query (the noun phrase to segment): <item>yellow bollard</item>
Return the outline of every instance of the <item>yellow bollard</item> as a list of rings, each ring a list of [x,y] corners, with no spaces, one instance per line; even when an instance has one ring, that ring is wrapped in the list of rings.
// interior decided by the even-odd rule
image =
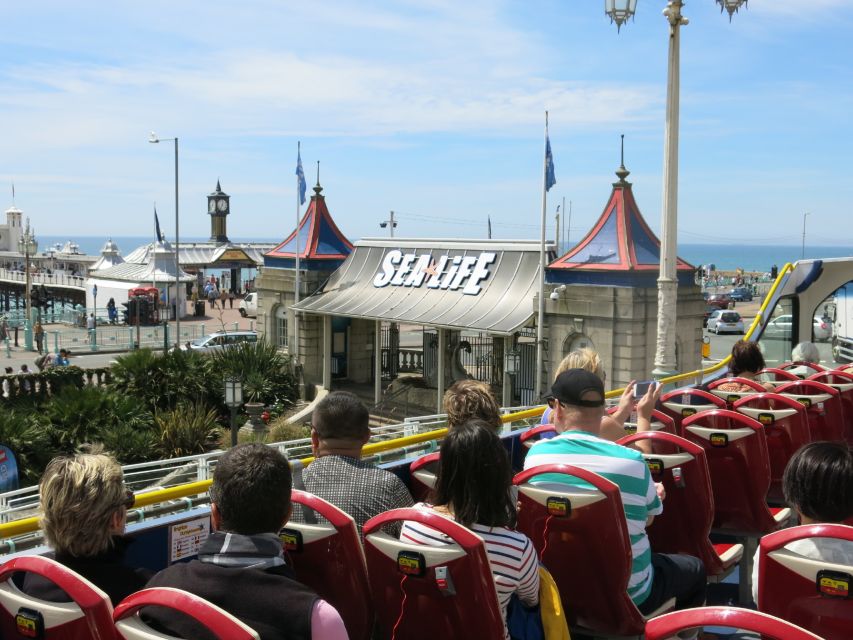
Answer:
[[[711,351],[710,342],[710,338],[707,336],[703,337],[703,341],[701,350],[701,354],[704,359],[707,359],[710,355]]]

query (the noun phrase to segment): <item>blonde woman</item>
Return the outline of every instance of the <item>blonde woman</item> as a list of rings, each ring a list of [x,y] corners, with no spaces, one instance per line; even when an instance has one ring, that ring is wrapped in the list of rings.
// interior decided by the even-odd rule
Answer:
[[[617,410],[611,415],[606,415],[602,417],[600,437],[614,442],[625,435],[624,425],[631,413],[634,403],[633,392],[635,381],[631,381],[626,386],[620,398]],[[561,360],[555,373],[555,379],[562,373],[571,369],[583,369],[594,374],[604,382],[606,381],[606,375],[599,354],[590,348],[583,348],[571,352]],[[542,417],[541,424],[549,424],[551,419],[551,409],[547,408]]]
[[[79,454],[55,458],[47,466],[39,485],[42,514],[41,524],[47,542],[53,549],[56,560],[91,581],[109,596],[114,605],[127,596],[144,587],[151,573],[131,568],[123,564],[123,556],[128,542],[124,537],[127,511],[133,504],[133,494],[125,486],[121,468],[113,457],[102,454]],[[50,601],[69,601],[68,596],[51,582],[32,574],[27,574],[23,587],[26,593]]]

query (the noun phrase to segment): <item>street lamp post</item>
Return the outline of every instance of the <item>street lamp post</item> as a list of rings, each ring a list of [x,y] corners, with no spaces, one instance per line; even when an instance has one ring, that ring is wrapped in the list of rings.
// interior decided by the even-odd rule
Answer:
[[[805,250],[806,228],[806,219],[810,214],[810,212],[805,212],[803,215],[803,221],[802,244],[802,250],[801,259],[805,259]]]
[[[174,169],[175,181],[175,240],[174,244],[175,254],[175,282],[176,292],[175,309],[176,331],[175,340],[177,345],[181,345],[180,322],[181,309],[178,306],[182,304],[181,299],[180,285],[179,242],[179,144],[178,137],[170,138],[159,138],[155,132],[151,132],[149,138],[149,143],[154,143],[174,141],[174,161],[175,165]]]
[[[237,442],[236,411],[242,405],[243,399],[243,394],[241,381],[237,377],[229,376],[224,380],[225,398],[225,403],[230,409],[231,447],[236,446]]]
[[[683,0],[670,0],[663,12],[669,24],[669,40],[666,121],[664,149],[660,271],[658,281],[658,308],[656,350],[653,375],[658,378],[666,377],[676,372],[677,286],[677,222],[680,62],[680,27],[689,23],[682,14]],[[605,12],[619,29],[635,13],[637,0],[605,0]],[[730,17],[746,4],[748,0],[715,0],[720,7],[728,12]]]
[[[32,300],[30,262],[30,258],[37,250],[38,244],[31,229],[29,218],[27,218],[26,224],[23,236],[18,241],[18,246],[20,253],[24,254],[25,260],[25,312],[26,316],[25,323],[25,348],[33,351],[32,319]]]

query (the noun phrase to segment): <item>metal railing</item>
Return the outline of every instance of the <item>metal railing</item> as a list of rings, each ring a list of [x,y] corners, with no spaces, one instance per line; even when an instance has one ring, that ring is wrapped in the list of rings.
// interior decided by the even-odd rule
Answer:
[[[86,278],[82,276],[76,276],[64,273],[55,273],[48,274],[42,271],[38,272],[30,271],[30,281],[32,285],[47,285],[65,287],[85,291],[85,284]],[[26,280],[26,273],[22,271],[0,268],[0,281],[4,281],[25,284]]]

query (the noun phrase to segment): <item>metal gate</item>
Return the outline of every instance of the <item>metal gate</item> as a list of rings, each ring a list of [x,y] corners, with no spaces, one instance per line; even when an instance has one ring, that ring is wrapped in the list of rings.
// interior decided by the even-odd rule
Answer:
[[[381,337],[381,368],[383,380],[391,380],[396,379],[399,373],[399,325],[396,323],[383,323],[380,333]]]
[[[515,388],[518,395],[520,404],[524,406],[531,405],[539,400],[538,395],[535,391],[536,346],[535,342],[527,342],[523,343],[518,343],[516,347],[520,354],[520,362],[519,371],[516,377],[516,381]]]

